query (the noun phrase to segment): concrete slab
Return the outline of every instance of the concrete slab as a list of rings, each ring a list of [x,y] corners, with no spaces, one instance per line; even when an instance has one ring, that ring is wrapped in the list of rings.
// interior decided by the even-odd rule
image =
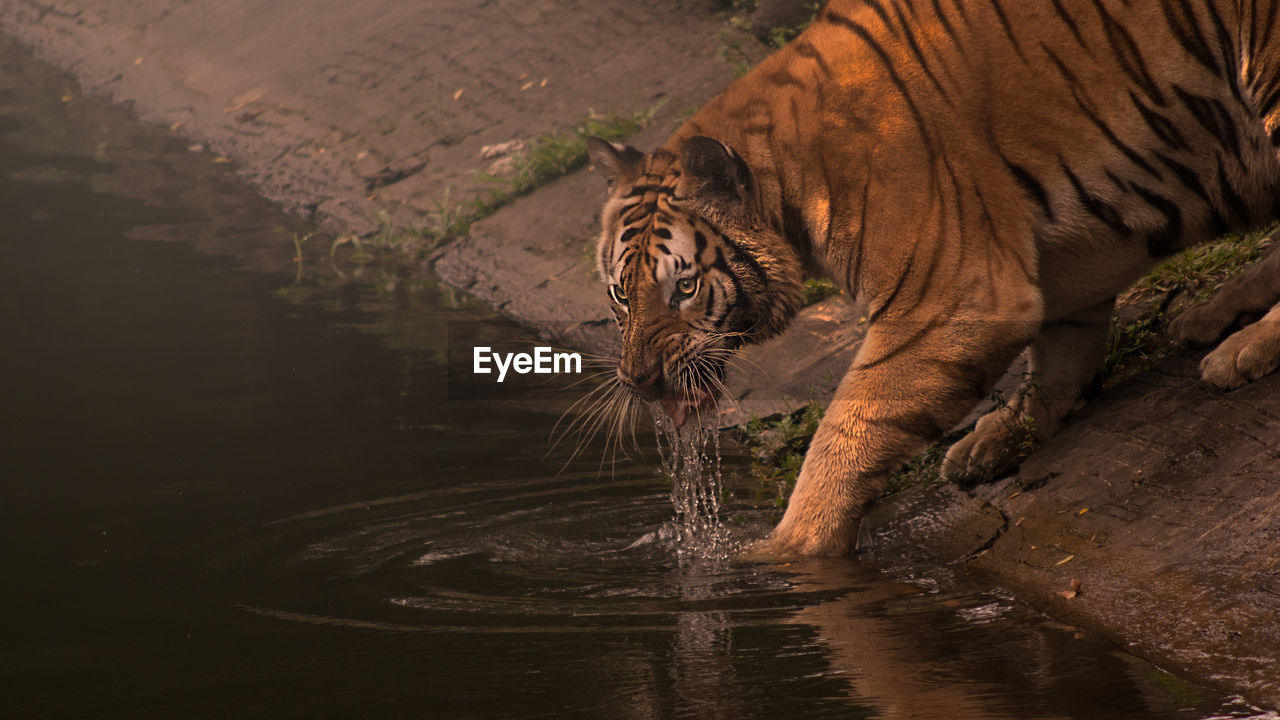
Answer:
[[[93,0],[2,0],[0,24],[43,58],[71,70],[88,90],[132,106],[145,119],[171,127],[239,163],[243,174],[273,199],[298,212],[364,230],[372,229],[374,212],[381,209],[418,223],[446,193],[454,203],[489,190],[477,173],[490,165],[479,152],[487,145],[572,128],[590,112],[627,113],[663,102],[667,114],[694,110],[733,70],[715,57],[714,34],[723,24],[697,0],[653,0],[641,3],[618,2],[495,0],[441,0],[430,3],[328,0],[138,0],[108,4]],[[715,77],[700,75],[697,67],[717,69]],[[626,52],[619,50],[618,38],[628,38]]]

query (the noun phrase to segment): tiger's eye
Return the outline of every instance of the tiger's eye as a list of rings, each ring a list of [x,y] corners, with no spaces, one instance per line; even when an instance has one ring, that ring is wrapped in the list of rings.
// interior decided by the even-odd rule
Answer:
[[[620,285],[615,284],[610,286],[609,293],[614,301],[624,306],[628,304],[628,296]]]
[[[685,297],[692,296],[696,291],[698,287],[698,280],[695,278],[682,278],[676,282],[676,290],[680,295]]]

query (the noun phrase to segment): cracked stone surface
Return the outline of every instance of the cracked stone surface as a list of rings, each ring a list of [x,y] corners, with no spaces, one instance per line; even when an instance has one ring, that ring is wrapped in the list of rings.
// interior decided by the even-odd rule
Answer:
[[[714,58],[719,21],[697,0],[650,0],[646,2],[455,0],[421,3],[316,0],[265,3],[258,0],[144,0],[108,4],[95,0],[2,0],[0,23],[43,58],[73,71],[88,90],[133,106],[144,119],[170,126],[240,163],[243,174],[270,196],[295,211],[367,230],[375,209],[385,209],[409,223],[434,210],[442,197],[458,203],[490,189],[476,173],[489,165],[480,152],[484,146],[571,128],[591,113],[627,113],[663,103],[657,120],[695,108],[731,77],[732,69]],[[638,45],[626,53],[617,52],[620,37]],[[638,58],[643,58],[644,73],[633,71]]]
[[[872,513],[866,547],[871,553],[922,554],[988,572],[1003,585],[1049,609],[1052,614],[1119,639],[1136,652],[1209,683],[1243,689],[1253,701],[1272,707],[1280,705],[1280,452],[1280,375],[1229,393],[1217,393],[1199,382],[1198,354],[1184,354],[1109,391],[1076,414],[1049,445],[1031,456],[1015,476],[963,492],[952,486],[907,491],[889,499]],[[1080,593],[1068,600],[1058,594],[1079,579]]]

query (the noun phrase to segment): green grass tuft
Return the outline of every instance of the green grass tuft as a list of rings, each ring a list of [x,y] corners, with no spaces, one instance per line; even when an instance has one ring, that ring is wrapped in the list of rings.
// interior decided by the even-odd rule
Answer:
[[[807,307],[840,293],[840,289],[831,281],[823,278],[809,278],[804,281],[802,288],[802,296],[801,301],[802,307]]]
[[[1182,251],[1168,258],[1155,267],[1118,300],[1118,305],[1131,308],[1126,321],[1113,317],[1103,375],[1105,386],[1109,386],[1154,366],[1172,354],[1177,346],[1165,333],[1172,316],[1165,311],[1176,298],[1182,305],[1191,305],[1204,299],[1217,287],[1255,262],[1274,242],[1274,227],[1265,231],[1243,235],[1233,234]]]
[[[758,484],[760,498],[770,501],[779,508],[784,507],[797,479],[810,442],[824,413],[823,407],[814,401],[802,409],[776,419],[766,420],[754,418],[739,428],[754,459],[748,475]]]
[[[519,197],[550,181],[574,171],[588,162],[586,139],[592,136],[611,141],[618,141],[635,134],[647,126],[663,103],[659,103],[623,116],[592,114],[567,131],[543,135],[531,140],[520,154],[514,156],[514,172],[509,178],[480,173],[478,177],[489,185],[488,192],[467,202],[459,203],[451,201],[452,187],[434,202],[435,207],[426,226],[409,232],[430,241],[432,248],[466,235],[473,223],[490,215]]]
[[[1154,312],[1127,323],[1113,316],[1103,371],[1104,385],[1110,386],[1122,380],[1152,367],[1171,355],[1176,348],[1176,344],[1164,333],[1167,323],[1162,312]]]
[[[623,116],[600,115],[592,113],[583,121],[568,131],[541,136],[530,142],[524,154],[516,158],[514,178],[492,178],[495,183],[508,185],[509,200],[587,164],[587,138],[592,136],[611,141],[618,141],[635,134],[649,124],[662,103],[658,103],[645,109]]]
[[[890,475],[884,494],[892,494],[911,487],[932,485],[939,482],[941,478],[941,471],[947,448],[944,444],[939,443],[931,446],[904,468]]]
[[[1224,236],[1212,242],[1189,248],[1166,259],[1136,283],[1131,294],[1141,295],[1154,293],[1159,294],[1185,293],[1192,299],[1199,299],[1209,294],[1213,289],[1257,260],[1274,241],[1270,230],[1243,235],[1236,234]]]

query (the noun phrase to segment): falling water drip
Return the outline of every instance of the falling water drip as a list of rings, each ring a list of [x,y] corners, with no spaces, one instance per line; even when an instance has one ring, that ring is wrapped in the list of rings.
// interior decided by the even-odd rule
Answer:
[[[655,412],[655,429],[664,473],[672,480],[671,496],[675,515],[673,522],[674,544],[679,555],[709,558],[727,558],[732,549],[727,530],[720,519],[720,501],[723,485],[722,480],[719,432],[712,422],[692,423],[680,428],[662,412]]]

